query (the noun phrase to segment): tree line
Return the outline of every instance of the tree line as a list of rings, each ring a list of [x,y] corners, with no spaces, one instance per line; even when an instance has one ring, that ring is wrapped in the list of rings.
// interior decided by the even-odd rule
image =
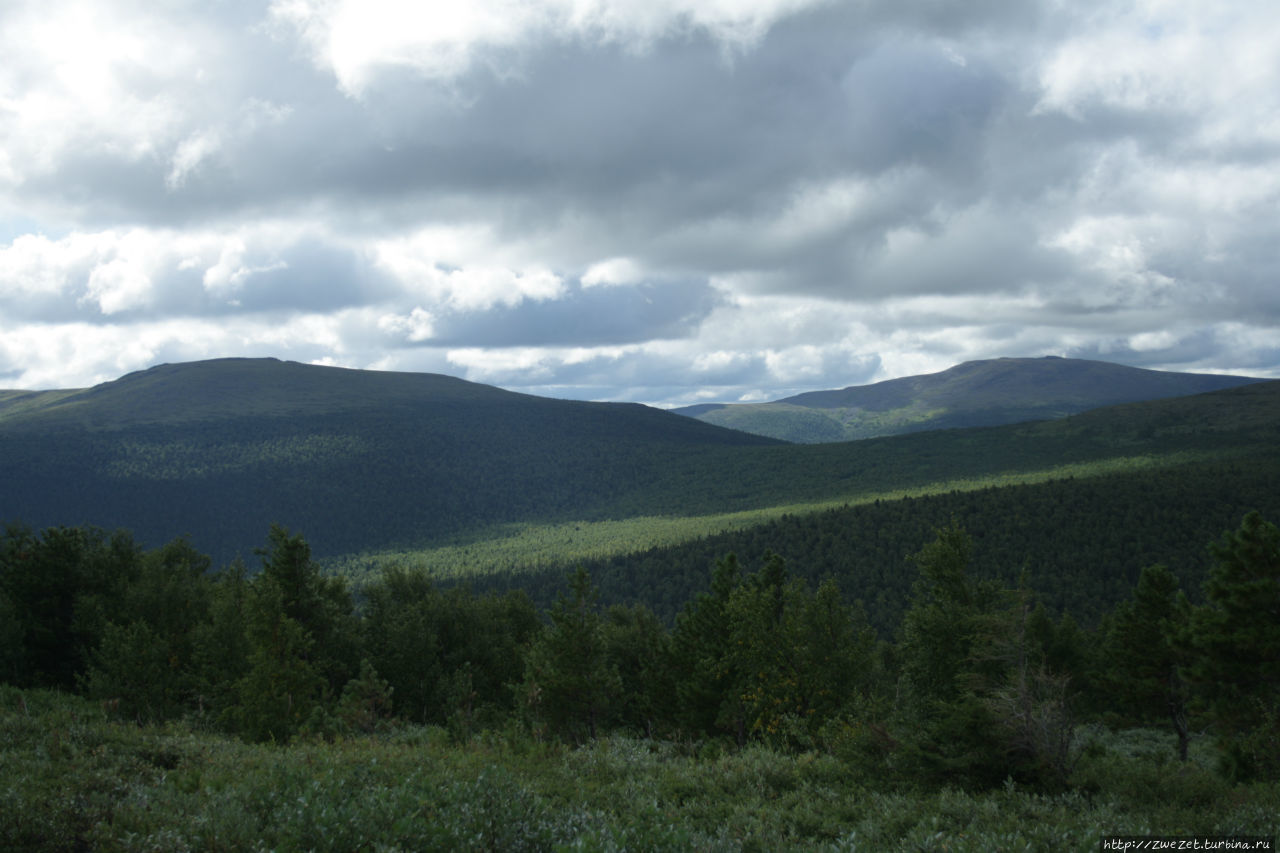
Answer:
[[[908,560],[913,582],[907,606],[890,636],[876,633],[861,602],[847,598],[832,578],[813,584],[771,551],[750,569],[731,553],[715,561],[707,589],[687,601],[669,626],[644,604],[601,606],[591,575],[579,567],[550,609],[539,613],[525,593],[441,588],[421,572],[393,569],[354,591],[343,578],[322,575],[303,536],[272,525],[255,572],[239,561],[219,571],[185,538],[145,551],[127,533],[68,526],[34,530],[10,524],[0,542],[0,682],[80,692],[141,723],[181,718],[258,742],[348,736],[409,722],[444,726],[459,737],[508,726],[577,744],[615,730],[724,748],[759,740],[784,749],[830,751],[915,785],[987,788],[1011,779],[1046,790],[1066,785],[1078,752],[1074,736],[1080,724],[1162,726],[1174,733],[1184,759],[1188,740],[1207,732],[1219,745],[1223,770],[1232,780],[1280,778],[1280,530],[1253,511],[1209,547],[1213,564],[1194,602],[1165,565],[1147,566],[1122,598],[1092,627],[1049,611],[1024,579],[1011,584],[973,571],[974,540],[958,523],[941,526]]]

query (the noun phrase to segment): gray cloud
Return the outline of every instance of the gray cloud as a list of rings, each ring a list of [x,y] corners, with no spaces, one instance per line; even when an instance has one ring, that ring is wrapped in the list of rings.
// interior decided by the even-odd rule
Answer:
[[[513,306],[499,306],[483,312],[457,312],[441,318],[427,343],[434,346],[479,346],[484,347],[533,346],[594,346],[638,343],[659,339],[685,338],[692,334],[717,302],[717,294],[702,281],[677,281],[586,288],[574,287],[566,297],[554,300],[523,302]]]
[[[359,28],[343,23],[348,4],[199,3],[184,9],[102,0],[80,7],[19,2],[0,12],[0,84],[9,112],[0,129],[0,370],[8,384],[82,384],[161,360],[255,353],[370,367],[437,370],[558,395],[675,402],[769,396],[946,367],[955,360],[1003,355],[1079,354],[1159,367],[1280,374],[1275,208],[1280,199],[1280,72],[1270,60],[1280,28],[1262,1],[1141,7],[990,0],[788,4],[763,0],[727,11],[695,3],[655,7],[539,1],[504,19],[474,15],[471,3],[442,23],[411,4],[394,21],[362,8]],[[584,284],[606,267],[620,280]]]

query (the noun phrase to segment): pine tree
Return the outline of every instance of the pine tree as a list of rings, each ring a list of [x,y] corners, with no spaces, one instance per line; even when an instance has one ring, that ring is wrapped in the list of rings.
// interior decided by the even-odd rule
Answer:
[[[260,577],[256,580],[249,603],[246,631],[249,644],[248,671],[235,685],[236,703],[224,713],[224,720],[250,740],[286,742],[310,719],[324,697],[325,681],[312,662],[315,641],[299,621],[286,614],[282,592],[271,578]]]
[[[438,634],[440,618],[438,603],[442,596],[423,572],[410,573],[399,567],[391,567],[363,590],[365,599],[361,626],[364,638],[363,647],[370,662],[395,690],[396,709],[400,715],[419,723],[444,721],[439,713],[442,702],[440,691],[442,671]]]
[[[912,606],[904,616],[900,646],[903,693],[897,716],[900,726],[909,733],[909,754],[920,775],[984,788],[1011,776],[1037,784],[1060,785],[1069,769],[1071,723],[1066,700],[1067,679],[1044,668],[1044,654],[1032,635],[1032,601],[1025,589],[1004,590],[992,582],[973,580],[967,572],[973,543],[966,532],[953,525],[940,530],[936,539],[913,557],[921,572],[914,589]]]
[[[1248,513],[1237,530],[1228,532],[1209,549],[1216,561],[1204,586],[1207,604],[1192,612],[1190,642],[1199,655],[1192,672],[1222,737],[1229,774],[1236,778],[1280,778],[1280,530],[1255,512]]]
[[[362,659],[359,677],[349,681],[345,686],[338,704],[337,717],[349,729],[363,733],[373,733],[385,719],[390,717],[393,707],[393,689],[389,683],[380,677],[368,659]]]
[[[301,534],[291,535],[287,529],[273,523],[268,534],[268,547],[258,552],[263,558],[263,570],[257,582],[271,582],[277,589],[284,615],[296,623],[308,638],[309,661],[326,682],[328,689],[336,695],[357,670],[359,657],[357,645],[358,625],[354,617],[352,599],[343,577],[323,577],[311,557],[311,550]]]
[[[551,731],[576,742],[595,738],[622,686],[616,667],[609,659],[601,617],[597,608],[597,592],[585,570],[579,567],[570,581],[570,598],[561,596],[550,612],[551,623],[534,640],[526,659],[525,694],[534,717]]]
[[[615,605],[607,610],[603,626],[607,655],[617,670],[620,681],[620,691],[614,703],[612,722],[652,738],[658,727],[671,716],[672,679],[664,664],[669,654],[669,635],[652,611],[642,605],[630,607]]]
[[[668,668],[675,680],[676,724],[690,735],[709,735],[717,732],[717,721],[731,715],[731,709],[739,700],[733,691],[738,678],[729,657],[730,619],[727,610],[731,595],[741,582],[741,567],[735,554],[731,553],[716,562],[712,575],[711,588],[690,601],[678,615],[672,637]]]
[[[1175,576],[1162,564],[1143,568],[1131,599],[1116,606],[1106,638],[1104,659],[1110,663],[1106,678],[1109,695],[1141,721],[1169,720],[1177,736],[1179,759],[1186,761],[1189,738],[1185,673],[1189,659],[1178,639],[1185,633],[1189,609]]]

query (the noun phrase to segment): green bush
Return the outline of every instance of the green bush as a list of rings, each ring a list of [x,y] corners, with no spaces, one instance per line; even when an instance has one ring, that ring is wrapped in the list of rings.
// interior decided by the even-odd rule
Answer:
[[[757,744],[704,757],[683,745],[631,737],[606,737],[577,748],[537,741],[517,730],[479,732],[459,742],[443,727],[400,726],[330,741],[300,740],[289,746],[258,744],[193,730],[182,722],[142,727],[113,718],[98,703],[49,691],[0,688],[0,849],[136,851],[571,850],[1095,850],[1103,830],[1140,834],[1275,834],[1280,828],[1280,785],[1232,785],[1211,771],[1215,754],[1209,739],[1194,740],[1188,765],[1174,761],[1170,733],[1090,729],[1071,790],[1050,796],[1009,783],[988,791],[886,789],[844,756],[818,750],[792,755]]]

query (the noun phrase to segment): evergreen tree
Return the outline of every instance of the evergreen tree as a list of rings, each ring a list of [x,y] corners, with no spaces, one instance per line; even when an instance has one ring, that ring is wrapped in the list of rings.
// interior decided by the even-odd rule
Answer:
[[[621,683],[617,668],[609,658],[601,617],[597,609],[597,592],[584,569],[579,568],[570,581],[570,598],[560,597],[550,613],[550,624],[534,639],[526,660],[525,694],[534,717],[552,732],[577,742],[596,737],[620,691]]]
[[[247,625],[252,588],[244,562],[237,558],[233,563],[211,578],[207,620],[196,625],[192,633],[193,702],[199,714],[208,713],[216,717],[237,702],[236,685],[248,671],[250,648]]]
[[[826,579],[814,591],[797,597],[796,606],[788,608],[788,630],[800,674],[802,702],[811,732],[825,721],[847,712],[861,713],[869,708],[875,686],[875,659],[876,637],[860,604],[846,605],[834,579]]]
[[[459,722],[468,729],[477,719],[511,711],[513,700],[512,692],[523,676],[525,647],[539,626],[537,614],[524,592],[475,595],[467,588],[439,589],[424,572],[392,567],[363,589],[365,601],[361,623],[364,654],[395,691],[397,714],[416,721],[440,723]]]
[[[336,695],[357,670],[359,657],[358,624],[354,618],[352,598],[343,577],[323,577],[311,557],[311,550],[301,534],[291,535],[287,529],[273,523],[268,534],[268,547],[259,552],[263,559],[263,568],[259,581],[273,584],[279,595],[283,615],[294,621],[308,638],[309,662],[324,679],[329,690]]]
[[[723,698],[717,724],[721,729],[732,733],[741,746],[748,736],[778,737],[784,716],[801,710],[792,649],[787,647],[782,628],[786,602],[786,570],[780,558],[769,553],[764,568],[734,589],[725,608],[729,642],[722,656],[721,667],[726,676],[726,694]]]
[[[1071,725],[1066,703],[1066,678],[1045,669],[1043,653],[1032,636],[1034,610],[1026,590],[1004,590],[992,582],[973,580],[967,572],[973,543],[966,532],[953,524],[940,530],[937,537],[913,557],[921,573],[901,629],[902,698],[897,715],[917,774],[938,782],[954,781],[977,787],[990,787],[1011,776],[1037,784],[1060,785],[1069,769]]]
[[[16,624],[8,627],[10,667],[18,683],[72,689],[84,672],[111,619],[122,611],[124,593],[137,575],[141,551],[125,530],[108,535],[96,528],[52,527],[37,535],[27,528],[9,525],[0,548],[0,590],[8,600]]]
[[[177,659],[171,656],[169,643],[144,621],[136,620],[125,626],[114,623],[107,624],[102,640],[82,681],[83,689],[88,696],[108,702],[121,713],[142,723],[156,722],[177,715],[182,709],[185,696],[186,679]]]
[[[1105,658],[1111,665],[1105,677],[1109,695],[1140,722],[1163,720],[1170,722],[1177,737],[1179,759],[1186,761],[1189,738],[1187,707],[1188,697],[1184,674],[1189,660],[1180,639],[1186,629],[1189,609],[1175,576],[1162,563],[1143,568],[1131,599],[1118,605],[1110,622],[1105,641]]]
[[[195,658],[196,639],[209,617],[210,583],[206,575],[211,560],[195,550],[188,540],[181,538],[141,555],[136,576],[122,593],[119,608],[110,617],[83,682],[88,695],[117,703],[122,712],[139,720],[154,721],[176,716],[195,700],[199,692]]]
[[[953,525],[939,529],[936,539],[923,547],[912,559],[920,573],[913,590],[911,607],[904,616],[901,628],[900,652],[905,704],[910,713],[922,721],[933,719],[960,700],[966,689],[966,679],[975,636],[983,616],[991,612],[997,604],[998,591],[992,584],[973,581],[967,574],[972,552],[972,540],[964,530]]]
[[[613,706],[612,723],[651,737],[671,714],[672,678],[664,665],[669,655],[669,635],[652,611],[642,605],[631,607],[615,605],[606,611],[603,627],[606,655],[618,672],[620,689]]]
[[[975,635],[967,677],[970,696],[976,698],[994,725],[998,738],[991,746],[996,748],[978,764],[992,783],[999,774],[1044,788],[1058,789],[1065,785],[1072,768],[1074,724],[1069,705],[1070,675],[1049,669],[1043,642],[1052,638],[1037,637],[1037,614],[1043,614],[1043,608],[1032,606],[1030,593],[1025,588],[1005,592],[1006,604],[984,616]],[[1051,623],[1040,622],[1040,627],[1052,627]]]
[[[392,696],[394,691],[390,684],[380,677],[367,658],[361,661],[360,675],[345,684],[338,706],[337,715],[340,722],[351,730],[366,734],[374,732],[392,713],[393,705]]]
[[[738,695],[747,733],[795,746],[809,746],[824,722],[851,708],[855,695],[867,692],[872,669],[873,631],[842,601],[837,585],[828,579],[813,593],[802,579],[787,580],[780,558],[770,554],[763,570],[733,592],[728,608],[730,624],[729,668],[739,675]]]
[[[708,735],[717,732],[717,721],[732,715],[732,708],[739,700],[734,691],[738,676],[729,657],[731,625],[728,607],[731,596],[741,582],[741,567],[735,554],[731,553],[716,562],[712,575],[710,589],[691,600],[678,615],[672,638],[668,667],[675,681],[676,710],[674,715],[677,726],[691,735]]]
[[[438,635],[440,628],[439,601],[442,595],[422,572],[411,573],[398,566],[385,571],[377,581],[367,586],[364,591],[365,602],[362,622],[363,646],[370,662],[393,688],[399,714],[416,722],[442,722],[440,684],[443,675]]]
[[[286,742],[306,724],[323,701],[326,683],[314,664],[314,639],[299,621],[286,614],[284,596],[273,578],[259,577],[254,584],[249,601],[246,631],[249,646],[248,671],[235,685],[236,703],[224,713],[224,720],[250,740]]]
[[[18,683],[22,675],[26,656],[23,637],[23,628],[18,611],[4,588],[0,585],[0,683]]]
[[[1280,530],[1256,512],[1248,513],[1236,531],[1230,531],[1210,547],[1215,562],[1204,588],[1207,604],[1191,613],[1190,641],[1199,654],[1192,672],[1222,737],[1229,774],[1235,778],[1280,778]]]

